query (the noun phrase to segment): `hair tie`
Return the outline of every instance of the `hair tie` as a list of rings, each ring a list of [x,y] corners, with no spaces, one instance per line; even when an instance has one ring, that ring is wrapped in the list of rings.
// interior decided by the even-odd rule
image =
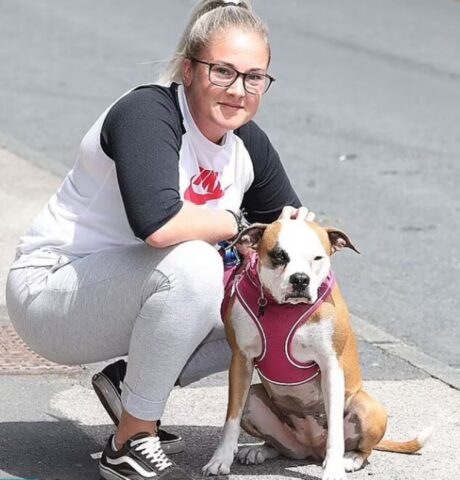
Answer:
[[[223,0],[224,3],[223,3],[222,7],[233,6],[239,7],[243,6],[240,4],[243,3],[239,0],[236,1],[232,0]]]

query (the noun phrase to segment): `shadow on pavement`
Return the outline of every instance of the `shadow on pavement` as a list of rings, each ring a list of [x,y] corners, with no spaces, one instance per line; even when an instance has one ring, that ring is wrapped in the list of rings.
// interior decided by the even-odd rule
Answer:
[[[183,467],[187,467],[188,471],[197,478],[201,477],[201,469],[210,459],[214,451],[218,444],[222,431],[222,427],[193,426],[167,427],[167,429],[182,436],[186,442],[186,449],[180,454],[174,456],[174,460]],[[303,472],[301,473],[287,469],[306,465],[308,461],[300,461],[280,458],[269,460],[261,465],[248,466],[239,464],[236,460],[232,466],[231,475],[236,475],[244,477],[252,477],[256,476],[265,479],[275,476],[282,476],[287,479],[319,480],[319,477],[307,475]],[[243,433],[241,433],[239,443],[260,443],[260,440]],[[221,479],[228,478],[228,476],[218,476],[219,480]],[[202,477],[211,479],[214,477]]]
[[[97,460],[92,460],[91,455],[102,450],[108,437],[113,431],[113,425],[97,426],[86,426],[63,420],[53,422],[13,422],[0,424],[0,470],[16,478],[44,480],[99,480]],[[166,429],[182,436],[186,442],[186,450],[171,458],[196,478],[201,478],[201,468],[211,457],[220,437],[221,428],[202,426],[173,426]],[[287,479],[318,480],[318,478],[289,469],[302,466],[306,463],[282,458],[268,461],[264,465],[246,466],[235,463],[232,468],[232,475],[267,478],[275,476],[281,476]],[[245,443],[255,442],[254,438],[242,434],[240,442]],[[219,475],[218,479],[227,478]]]
[[[90,454],[99,451],[102,443],[96,441],[94,437],[101,437],[101,428],[109,435],[111,430],[103,427],[83,427],[71,422],[62,420],[55,422],[13,422],[0,424],[0,469],[16,478],[20,478],[44,480],[98,480],[97,462],[91,459]]]

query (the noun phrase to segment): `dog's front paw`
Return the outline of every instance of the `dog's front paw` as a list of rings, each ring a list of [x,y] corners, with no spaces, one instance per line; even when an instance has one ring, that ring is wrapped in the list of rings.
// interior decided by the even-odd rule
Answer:
[[[265,445],[257,445],[247,446],[240,448],[237,457],[240,463],[249,465],[252,464],[262,464],[266,459],[278,457],[279,452],[273,448],[264,444]]]
[[[326,460],[323,465],[324,469],[322,480],[347,480],[347,476],[345,472],[344,464],[343,460],[339,461]]]
[[[217,449],[210,461],[203,467],[202,471],[204,475],[217,475],[221,474],[224,475],[229,474],[231,466],[233,462],[234,455],[236,451],[232,449],[229,450]]]

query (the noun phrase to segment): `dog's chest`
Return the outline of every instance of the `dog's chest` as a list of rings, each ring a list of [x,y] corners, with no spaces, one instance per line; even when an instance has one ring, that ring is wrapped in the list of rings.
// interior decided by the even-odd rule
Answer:
[[[333,340],[334,330],[334,321],[330,316],[314,322],[308,321],[299,327],[294,334],[290,347],[292,356],[297,362],[304,363],[310,361],[314,361],[320,365],[323,363],[322,359],[330,355],[335,355]]]
[[[333,317],[326,317],[317,322],[307,321],[297,327],[291,341],[289,346],[290,354],[295,361],[299,363],[305,363],[314,361],[320,364],[323,357],[335,354],[333,341],[334,325]],[[233,325],[237,343],[239,347],[248,357],[255,358],[259,357],[262,353],[263,344],[260,331],[256,324],[250,317],[240,302],[236,299],[233,308],[231,321]]]
[[[279,385],[269,382],[264,381],[265,388],[272,400],[280,410],[289,414],[296,415],[301,418],[311,415],[318,415],[322,416],[324,412],[324,405],[321,384],[321,375],[310,381],[304,383],[300,385]],[[299,328],[294,335],[290,346],[292,358],[297,362],[304,364],[313,361],[320,365],[325,364],[324,360],[328,355],[335,354],[333,347],[333,319],[324,318],[320,322],[310,323],[306,323]]]
[[[320,423],[324,420],[324,403],[321,385],[321,375],[300,385],[280,385],[263,379],[264,387],[272,401],[279,409],[289,416],[297,418],[296,422],[303,418],[311,417]],[[290,357],[300,364],[305,364],[313,361],[321,365],[326,363],[322,360],[335,353],[333,345],[334,321],[329,317],[325,317],[318,321],[308,321],[297,328],[290,343]],[[240,349],[250,358],[256,359],[262,354],[263,344],[260,331],[238,300],[236,300],[233,307],[232,316],[232,321],[237,343]]]

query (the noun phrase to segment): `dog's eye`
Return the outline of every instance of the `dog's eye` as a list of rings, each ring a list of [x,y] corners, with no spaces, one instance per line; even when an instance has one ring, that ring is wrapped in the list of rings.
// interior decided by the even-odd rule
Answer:
[[[321,256],[316,256],[314,259],[314,261],[318,261],[323,259],[325,257]]]
[[[290,260],[289,256],[285,250],[277,248],[269,252],[269,256],[273,265],[277,267],[278,266],[286,265],[288,264]]]

